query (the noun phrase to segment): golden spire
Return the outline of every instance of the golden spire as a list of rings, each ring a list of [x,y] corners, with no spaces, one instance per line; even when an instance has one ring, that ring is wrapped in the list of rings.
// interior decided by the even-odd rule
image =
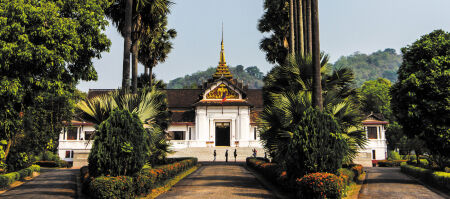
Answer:
[[[217,67],[216,71],[213,75],[214,78],[219,78],[223,76],[223,77],[230,78],[231,80],[232,76],[227,65],[226,65],[224,49],[223,36],[223,22],[222,24],[222,37],[221,44],[220,59],[219,64]]]

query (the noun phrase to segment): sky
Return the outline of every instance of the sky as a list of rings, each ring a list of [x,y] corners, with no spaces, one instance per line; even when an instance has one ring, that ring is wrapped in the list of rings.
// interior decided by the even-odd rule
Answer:
[[[173,40],[174,46],[165,63],[158,64],[154,70],[157,78],[167,82],[173,79],[212,67],[217,67],[219,58],[222,24],[224,24],[224,40],[226,61],[228,65],[258,66],[263,72],[269,71],[274,65],[266,61],[264,52],[259,49],[259,42],[265,36],[256,29],[258,21],[264,13],[263,0],[172,0],[176,3],[171,6],[171,13],[168,17],[168,26],[178,32],[177,37]],[[387,48],[399,50],[417,40],[420,36],[428,33],[436,29],[450,30],[450,0],[319,0],[319,17],[321,50],[329,54],[331,62],[335,62],[339,57],[350,55],[355,52],[370,53]],[[123,39],[117,32],[116,28],[110,25],[105,31],[112,44],[109,52],[102,53],[102,59],[93,60],[99,79],[95,82],[80,82],[77,88],[85,92],[91,89],[108,89],[120,87],[122,75]],[[143,73],[143,66],[139,66],[139,73]]]

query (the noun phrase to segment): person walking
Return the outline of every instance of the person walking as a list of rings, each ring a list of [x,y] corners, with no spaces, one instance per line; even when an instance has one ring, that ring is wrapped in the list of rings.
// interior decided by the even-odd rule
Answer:
[[[237,149],[234,150],[234,155],[235,161],[236,163],[237,155]]]
[[[225,153],[226,162],[228,162],[228,148]]]
[[[257,151],[254,147],[253,151],[253,155],[255,159],[257,155]]]
[[[213,162],[217,161],[216,160],[216,154],[217,156],[216,151],[215,149],[213,153],[214,158]]]

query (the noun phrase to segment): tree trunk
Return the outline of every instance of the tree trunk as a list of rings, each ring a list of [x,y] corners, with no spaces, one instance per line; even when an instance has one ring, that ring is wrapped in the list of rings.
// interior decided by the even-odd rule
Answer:
[[[133,58],[132,67],[132,92],[135,93],[137,92],[137,84],[138,66],[138,52],[139,40],[135,40],[133,43],[132,50],[132,60]]]
[[[319,29],[319,25],[318,0],[312,0],[312,5],[311,3],[312,11],[312,51],[313,73],[313,91],[312,95],[313,101],[313,106],[317,106],[321,111],[323,109],[322,96],[321,77],[320,68],[321,70],[320,59],[320,46]]]
[[[304,30],[303,25],[304,27],[303,20],[303,7],[302,0],[297,0],[297,14],[296,19],[297,17],[298,33],[296,39],[296,45],[298,49],[298,53],[297,54],[301,55],[303,57],[305,53],[304,52],[304,47],[303,43],[304,39]]]
[[[12,145],[13,139],[9,139],[7,143],[7,144],[4,157],[3,160],[4,161],[6,161],[8,155],[10,151]]]
[[[147,75],[148,75],[148,67],[146,66],[144,66],[144,74]]]
[[[295,51],[295,32],[294,17],[295,19],[294,10],[294,1],[296,0],[290,0],[289,7],[289,11],[290,29],[290,36],[289,49],[289,53],[292,55],[294,55]]]
[[[306,17],[307,35],[306,43],[307,45],[306,50],[309,55],[312,53],[312,39],[313,41],[312,34],[313,36],[312,29],[312,13],[311,1],[316,1],[314,0],[306,0]]]
[[[307,52],[307,39],[308,33],[307,35],[308,29],[308,27],[306,13],[307,15],[306,9],[307,5],[306,4],[306,0],[301,0],[302,2],[302,11],[303,27],[303,35],[304,35],[303,39],[302,43],[303,42],[304,53],[306,56]]]
[[[124,31],[124,47],[123,68],[122,89],[128,90],[129,89],[130,67],[130,59],[131,41],[132,11],[133,0],[126,0],[125,17],[125,23],[123,33]]]
[[[150,87],[152,87],[153,75],[152,71],[153,67],[154,66],[150,66],[148,67],[149,69],[150,81],[149,79],[150,83],[150,85],[149,83]]]

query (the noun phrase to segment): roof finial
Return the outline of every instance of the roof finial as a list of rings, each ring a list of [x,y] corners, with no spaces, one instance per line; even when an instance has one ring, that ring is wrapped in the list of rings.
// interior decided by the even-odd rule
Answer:
[[[224,45],[223,40],[224,35],[223,20],[222,23],[222,30],[221,47],[219,65],[217,66],[216,73],[212,75],[215,78],[225,77],[226,78],[232,78],[232,76],[227,65],[226,65],[224,49]]]

